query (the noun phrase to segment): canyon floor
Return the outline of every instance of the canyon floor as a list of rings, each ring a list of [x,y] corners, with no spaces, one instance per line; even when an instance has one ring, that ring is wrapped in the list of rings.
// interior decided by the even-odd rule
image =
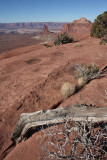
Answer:
[[[102,70],[107,64],[107,45],[100,45],[100,40],[95,38],[87,37],[78,40],[78,42],[71,43],[58,46],[54,46],[46,48],[44,45],[40,44],[32,45],[16,49],[0,54],[0,151],[1,159],[10,160],[43,160],[44,154],[43,150],[41,148],[42,143],[45,139],[42,134],[42,132],[38,132],[34,134],[28,139],[20,143],[15,146],[11,147],[12,141],[11,143],[10,137],[16,125],[18,119],[21,113],[27,113],[42,110],[52,109],[64,106],[67,106],[79,103],[83,103],[95,105],[99,107],[107,107],[107,98],[105,93],[105,89],[107,92],[107,76],[100,79],[95,79],[93,80],[72,96],[65,101],[60,103],[63,98],[60,91],[61,87],[64,82],[70,82],[76,85],[77,81],[74,75],[74,69],[77,64],[85,64],[87,65],[92,64],[96,64]],[[81,45],[75,45],[75,43],[79,43]]]
[[[34,45],[39,43],[42,41],[38,40],[35,40],[33,37],[39,34],[37,33],[32,33],[26,34],[28,33],[22,34],[17,34],[19,33],[14,34],[10,33],[3,33],[5,34],[0,34],[0,54],[6,52],[8,52],[10,50],[26,46],[30,45]]]

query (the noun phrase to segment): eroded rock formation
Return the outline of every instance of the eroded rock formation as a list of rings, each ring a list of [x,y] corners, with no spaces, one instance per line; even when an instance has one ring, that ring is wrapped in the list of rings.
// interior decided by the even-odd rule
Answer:
[[[75,34],[86,35],[90,34],[90,30],[92,25],[92,23],[85,18],[81,18],[79,19],[72,22],[74,23],[64,24],[62,31],[62,32],[66,32],[68,34]]]
[[[43,30],[41,33],[44,35],[49,34],[50,33],[48,29],[48,26],[45,24],[44,23]]]

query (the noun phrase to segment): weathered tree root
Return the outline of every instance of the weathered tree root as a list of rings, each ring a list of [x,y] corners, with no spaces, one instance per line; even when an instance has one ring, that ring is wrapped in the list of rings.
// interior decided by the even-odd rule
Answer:
[[[19,143],[20,142],[24,139],[25,139],[28,132],[29,131],[33,129],[33,130],[40,126],[56,124],[65,122],[66,121],[82,121],[86,119],[88,119],[88,121],[97,122],[107,121],[107,108],[97,108],[86,106],[78,105],[74,105],[76,106],[71,106],[59,108],[57,109],[44,111],[44,110],[39,111],[31,113],[25,113],[21,114],[18,122],[14,131],[11,136],[11,140],[15,143]]]

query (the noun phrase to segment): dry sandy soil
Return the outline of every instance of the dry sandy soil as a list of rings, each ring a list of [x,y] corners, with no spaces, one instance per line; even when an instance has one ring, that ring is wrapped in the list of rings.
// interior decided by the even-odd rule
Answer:
[[[78,103],[84,103],[95,105],[99,107],[105,107],[107,106],[105,94],[104,90],[107,90],[107,78],[105,77],[100,79],[96,79],[92,81],[86,85],[78,92],[62,103],[60,104],[62,97],[60,91],[61,86],[65,82],[78,83],[74,77],[73,73],[73,69],[76,64],[91,64],[93,63],[99,66],[100,69],[105,67],[107,64],[107,45],[99,45],[99,39],[87,37],[82,39],[78,43],[82,45],[75,47],[74,43],[51,47],[47,48],[42,45],[35,45],[21,48],[10,51],[5,53],[0,56],[0,155],[2,155],[0,159],[11,160],[44,160],[44,153],[41,148],[41,144],[45,139],[40,131],[34,134],[28,139],[24,141],[13,147],[9,147],[12,143],[10,139],[11,134],[15,127],[17,121],[20,114],[26,112],[32,112],[37,111],[42,109],[44,110],[51,109],[63,106],[67,107],[66,106]]]

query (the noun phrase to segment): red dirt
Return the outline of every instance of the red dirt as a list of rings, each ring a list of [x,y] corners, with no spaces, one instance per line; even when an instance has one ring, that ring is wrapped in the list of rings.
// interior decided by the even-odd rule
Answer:
[[[106,106],[104,92],[107,87],[106,78],[98,79],[92,81],[83,88],[77,93],[64,102],[59,106],[58,105],[62,98],[60,91],[61,85],[65,82],[77,83],[73,75],[73,67],[77,64],[89,64],[94,63],[101,68],[106,67],[107,51],[107,46],[99,45],[99,39],[88,38],[82,40],[78,43],[82,45],[77,47],[73,45],[75,43],[56,46],[46,48],[42,46],[38,45],[36,47],[32,46],[29,48],[21,48],[14,50],[9,53],[4,53],[5,56],[1,58],[0,63],[0,90],[1,88],[0,97],[0,148],[1,146],[0,154],[2,154],[11,144],[10,136],[12,132],[15,127],[17,121],[20,114],[26,112],[32,112],[37,111],[42,109],[46,110],[52,108],[70,105],[74,104],[78,102],[81,103],[85,102],[89,104],[96,105],[100,107]],[[42,142],[43,137],[39,131],[27,140],[19,144],[14,148],[7,150],[7,155],[6,160],[19,160],[23,159],[30,160],[43,160],[44,153],[41,149],[40,145]],[[5,58],[6,54],[9,55],[9,58]],[[82,96],[82,101],[80,100]]]

